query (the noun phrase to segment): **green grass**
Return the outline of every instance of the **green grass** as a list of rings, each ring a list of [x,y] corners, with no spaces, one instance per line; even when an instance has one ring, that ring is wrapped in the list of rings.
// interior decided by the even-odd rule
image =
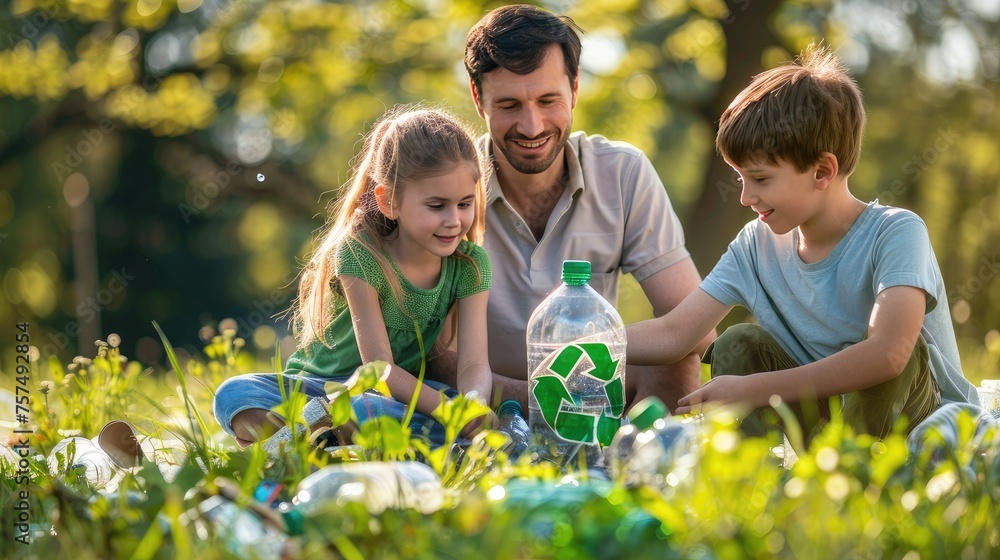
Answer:
[[[433,451],[398,422],[383,421],[362,431],[356,456],[361,460],[408,459],[429,463],[442,478],[445,507],[429,516],[410,510],[391,510],[374,517],[357,503],[327,507],[306,522],[304,535],[284,541],[291,557],[320,558],[1000,558],[1000,434],[991,433],[995,445],[982,453],[970,445],[951,450],[943,461],[931,464],[928,452],[910,456],[903,436],[895,433],[883,441],[852,435],[842,423],[832,422],[787,470],[772,451],[778,439],[741,439],[726,410],[707,418],[700,458],[694,476],[680,483],[628,488],[616,480],[587,479],[586,473],[572,473],[566,478],[552,468],[522,460],[512,464],[502,452],[503,435],[486,430],[462,453],[448,445]],[[144,436],[169,443],[160,455],[165,471],[151,461],[123,477],[115,493],[98,491],[72,472],[51,477],[43,460],[30,459],[27,476],[19,476],[15,465],[0,461],[0,503],[3,507],[2,556],[18,558],[226,558],[249,554],[197,517],[196,504],[218,493],[218,479],[233,481],[248,497],[262,480],[278,481],[290,489],[313,470],[345,459],[312,450],[303,436],[278,461],[269,460],[257,444],[240,450],[210,415],[213,392],[224,379],[243,372],[275,370],[275,363],[259,363],[230,332],[213,339],[196,358],[182,364],[165,341],[170,370],[159,371],[122,359],[117,348],[104,342],[93,360],[77,359],[67,368],[51,357],[32,364],[32,452],[43,458],[66,435],[95,436],[109,420],[126,419]],[[481,413],[476,403],[459,400],[441,414],[452,435],[469,416]],[[378,367],[339,389],[343,397],[378,384]],[[15,541],[17,516],[26,506],[34,534],[26,546]],[[339,422],[350,419],[350,409],[337,400],[332,409]],[[304,402],[292,399],[283,413],[295,419]]]

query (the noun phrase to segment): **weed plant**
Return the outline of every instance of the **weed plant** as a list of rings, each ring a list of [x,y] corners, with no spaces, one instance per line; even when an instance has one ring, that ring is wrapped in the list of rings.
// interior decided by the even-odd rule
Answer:
[[[562,473],[527,456],[511,462],[504,452],[505,435],[486,429],[467,445],[454,445],[464,422],[485,412],[480,403],[459,397],[436,414],[447,428],[448,444],[435,449],[411,433],[406,423],[383,417],[363,424],[351,447],[331,454],[310,446],[307,433],[296,437],[275,460],[255,444],[241,450],[211,416],[213,392],[229,376],[262,369],[231,330],[210,339],[201,354],[182,363],[164,337],[168,371],[158,371],[122,357],[116,335],[99,342],[95,359],[77,358],[65,368],[54,356],[33,362],[31,456],[24,462],[0,459],[1,556],[5,558],[249,558],[264,548],[246,549],[198,514],[197,504],[219,493],[219,480],[234,482],[242,494],[238,506],[258,510],[250,498],[263,480],[282,485],[279,499],[289,500],[298,481],[321,467],[342,461],[413,460],[428,463],[441,476],[445,507],[433,514],[391,509],[373,516],[359,503],[331,504],[307,519],[301,537],[275,537],[290,558],[719,558],[1000,558],[1000,436],[994,428],[985,438],[993,443],[984,449],[973,442],[974,420],[962,418],[959,427],[961,445],[942,454],[908,451],[905,437],[897,431],[881,441],[854,434],[836,418],[806,447],[796,448],[798,459],[789,469],[775,453],[781,437],[744,439],[737,430],[732,412],[723,409],[705,418],[697,468],[686,478],[666,476],[655,485],[632,487],[585,472]],[[45,458],[58,441],[73,434],[92,439],[110,420],[128,420],[145,442],[148,460],[118,477],[113,487],[94,488],[82,474],[68,469],[51,475]],[[372,363],[348,383],[328,385],[335,425],[354,420],[349,395],[382,387],[380,367]],[[300,424],[305,398],[291,397],[279,413]],[[19,512],[26,509],[30,518],[28,539],[18,529]],[[12,434],[5,444],[12,449],[20,440]],[[279,370],[280,356],[269,366]]]

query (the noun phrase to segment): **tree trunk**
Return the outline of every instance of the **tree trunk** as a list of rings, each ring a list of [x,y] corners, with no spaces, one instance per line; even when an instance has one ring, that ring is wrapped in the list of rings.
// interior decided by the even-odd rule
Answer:
[[[710,271],[738,231],[753,215],[739,204],[740,186],[732,169],[717,154],[708,159],[702,191],[686,220],[685,229],[688,248],[696,265],[703,276]],[[712,123],[715,131],[722,113],[736,95],[748,84],[751,77],[763,70],[761,59],[766,48],[780,45],[770,26],[770,19],[782,0],[752,1],[754,2],[728,0],[727,4],[730,15],[721,21],[726,42],[726,73],[712,101],[704,107],[706,119]]]

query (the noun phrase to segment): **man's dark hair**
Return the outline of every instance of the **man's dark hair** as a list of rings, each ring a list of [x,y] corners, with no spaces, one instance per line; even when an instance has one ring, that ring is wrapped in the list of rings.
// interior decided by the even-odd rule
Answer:
[[[467,38],[465,54],[465,64],[467,71],[477,90],[481,93],[481,80],[483,75],[498,68],[503,68],[519,75],[529,74],[541,65],[545,52],[545,47],[551,44],[558,44],[562,50],[567,74],[572,85],[578,74],[581,46],[580,35],[583,31],[569,17],[557,15],[531,5],[520,4],[506,6],[492,10],[470,30]]]

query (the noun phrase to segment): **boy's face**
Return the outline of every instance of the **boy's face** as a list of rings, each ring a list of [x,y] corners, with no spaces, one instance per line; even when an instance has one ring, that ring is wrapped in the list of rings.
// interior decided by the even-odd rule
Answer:
[[[727,163],[738,173],[742,188],[740,202],[757,213],[759,219],[763,222],[777,235],[782,235],[808,222],[821,210],[821,188],[817,188],[817,165],[810,166],[806,171],[800,172],[790,163],[780,160],[778,165],[767,162],[749,162],[742,166],[737,165],[726,159]]]

